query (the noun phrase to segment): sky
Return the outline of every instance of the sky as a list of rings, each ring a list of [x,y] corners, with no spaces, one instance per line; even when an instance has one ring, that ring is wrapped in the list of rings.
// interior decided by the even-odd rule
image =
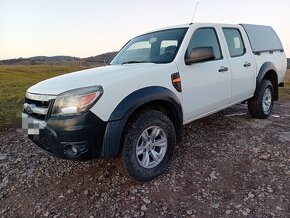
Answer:
[[[64,55],[83,57],[95,56],[102,53],[119,50],[128,40],[140,34],[159,28],[181,24],[190,23],[192,18],[195,6],[197,1],[191,0],[180,0],[176,1],[162,0],[148,0],[144,1],[128,0],[0,0],[0,60],[4,59],[45,55],[45,56]],[[262,24],[272,26],[280,37],[288,57],[290,57],[290,0],[245,0],[241,1],[225,0],[198,0],[198,6],[194,22],[208,22],[237,24],[241,23]]]

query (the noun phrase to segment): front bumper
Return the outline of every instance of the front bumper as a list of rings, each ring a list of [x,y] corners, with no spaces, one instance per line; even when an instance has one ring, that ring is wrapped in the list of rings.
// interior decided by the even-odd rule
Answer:
[[[22,128],[27,128],[27,136],[39,147],[53,155],[59,158],[65,159],[84,160],[88,160],[98,158],[103,156],[103,144],[107,123],[98,118],[98,117],[90,111],[78,116],[64,117],[52,117],[44,121],[37,120],[24,114],[22,123],[25,124]]]

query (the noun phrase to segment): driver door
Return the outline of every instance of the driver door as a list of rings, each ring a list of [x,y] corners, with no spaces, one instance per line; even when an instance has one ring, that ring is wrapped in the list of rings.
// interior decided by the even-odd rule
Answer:
[[[222,108],[230,103],[231,95],[231,68],[228,59],[223,57],[223,53],[219,41],[217,31],[211,27],[197,29],[194,33],[188,46],[187,52],[190,52],[193,48],[206,47],[213,47],[215,59],[204,62],[196,63],[189,65],[184,64],[180,69],[181,78],[182,78],[184,122],[187,123]]]

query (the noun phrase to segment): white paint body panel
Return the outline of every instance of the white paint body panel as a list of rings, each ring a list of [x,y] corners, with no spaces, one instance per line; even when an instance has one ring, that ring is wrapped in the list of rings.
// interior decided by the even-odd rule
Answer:
[[[115,65],[91,69],[73,73],[71,73],[56,77],[43,81],[29,88],[27,93],[34,93],[50,95],[58,95],[66,91],[79,88],[97,85],[101,85],[104,89],[104,93],[97,103],[90,110],[104,121],[108,121],[111,114],[120,102],[127,96],[136,90],[151,86],[159,86],[167,88],[173,91],[178,96],[181,102],[182,97],[181,94],[174,89],[171,82],[171,74],[175,73],[178,71],[175,63],[160,65],[148,63],[143,64]]]
[[[168,64],[152,64],[148,63],[142,64],[118,65],[96,68],[68,74],[43,81],[35,85],[28,89],[28,96],[30,93],[51,96],[56,96],[63,92],[70,90],[89,86],[100,85],[104,88],[104,93],[97,103],[90,110],[104,121],[108,120],[113,111],[124,98],[135,91],[146,87],[155,86],[160,86],[171,90],[181,100],[184,118],[183,123],[185,124],[248,99],[253,96],[256,86],[256,78],[260,68],[265,62],[269,61],[273,63],[277,70],[279,83],[283,81],[286,71],[286,56],[284,52],[264,53],[258,56],[253,54],[245,30],[239,25],[213,24],[193,24],[174,27],[189,27],[188,31],[173,62]],[[188,44],[194,31],[202,27],[212,27],[216,29],[220,43],[223,56],[222,60],[200,63],[189,66],[185,65],[184,59]],[[222,31],[222,27],[229,27],[238,28],[242,34],[247,52],[243,56],[235,58],[230,58],[225,38]],[[179,72],[182,80],[182,93],[177,92],[173,86],[171,80],[171,74]],[[222,67],[229,67],[229,71],[221,73],[217,71]],[[242,65],[247,62],[251,63],[251,67],[246,68]]]

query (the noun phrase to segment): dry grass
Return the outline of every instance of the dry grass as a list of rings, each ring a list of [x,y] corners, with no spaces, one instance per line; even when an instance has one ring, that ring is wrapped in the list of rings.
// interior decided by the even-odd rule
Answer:
[[[88,68],[83,66],[68,66],[41,65],[21,66],[0,65],[0,127],[5,126],[11,124],[11,121],[17,117],[20,114],[26,91],[30,86],[38,82],[52,77],[71,72]]]
[[[280,97],[288,99],[290,99],[290,69],[288,69],[284,80],[285,86],[284,88],[280,88]]]
[[[285,76],[285,81],[286,83],[290,83],[290,69],[287,69],[286,78]]]

